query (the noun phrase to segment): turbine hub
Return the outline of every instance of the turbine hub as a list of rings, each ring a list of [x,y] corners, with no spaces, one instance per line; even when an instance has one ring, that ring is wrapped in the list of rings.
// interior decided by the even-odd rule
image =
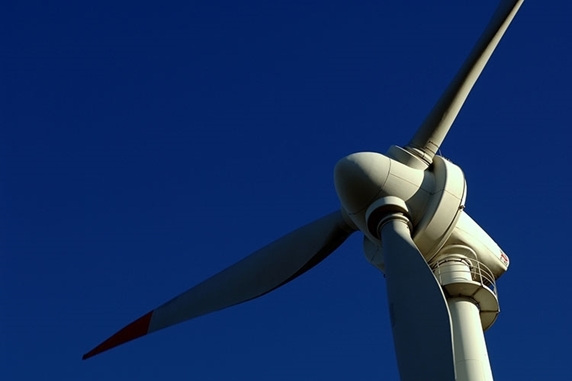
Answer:
[[[343,209],[355,225],[372,240],[376,240],[367,227],[366,220],[366,211],[377,200],[389,196],[396,197],[404,202],[410,212],[411,221],[414,226],[423,216],[425,207],[434,189],[434,176],[432,172],[410,167],[384,155],[372,152],[358,152],[342,158],[335,166],[334,175],[335,187]]]
[[[409,166],[395,159],[374,152],[358,152],[345,157],[336,164],[334,173],[335,187],[343,209],[356,227],[376,246],[380,247],[381,243],[378,237],[368,225],[367,211],[387,197],[392,197],[402,200],[412,226],[413,240],[427,261],[431,260],[443,246],[450,236],[463,209],[466,195],[466,186],[464,176],[460,168],[439,156],[435,156],[431,167],[424,169]],[[391,148],[388,155],[393,156],[395,148]]]
[[[365,210],[379,195],[389,175],[391,166],[391,159],[378,153],[368,152],[358,152],[345,157],[336,164],[334,172],[334,178],[336,191],[344,209],[350,214],[355,214]]]

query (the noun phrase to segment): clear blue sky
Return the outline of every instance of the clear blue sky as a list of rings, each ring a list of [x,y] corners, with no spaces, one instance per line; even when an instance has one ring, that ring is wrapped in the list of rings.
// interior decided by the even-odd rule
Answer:
[[[382,275],[365,260],[358,233],[318,267],[288,285],[260,299],[161,331],[83,362],[80,356],[130,321],[287,232],[338,208],[332,175],[336,161],[351,152],[370,150],[384,152],[392,144],[406,144],[470,50],[495,8],[497,1],[243,1],[197,1],[170,4],[143,2],[12,2],[2,7],[0,162],[0,372],[3,380],[342,380],[398,380]],[[478,82],[441,149],[442,153],[464,169],[468,183],[467,212],[488,231],[511,258],[511,268],[498,282],[502,313],[486,335],[493,371],[498,380],[569,380],[572,309],[570,302],[570,174],[571,2],[527,0]]]

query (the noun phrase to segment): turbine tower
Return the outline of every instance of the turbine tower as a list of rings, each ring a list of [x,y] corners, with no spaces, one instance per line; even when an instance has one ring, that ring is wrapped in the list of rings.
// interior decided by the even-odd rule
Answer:
[[[340,209],[288,234],[144,315],[119,331],[84,355],[85,359],[142,336],[193,318],[257,298],[274,290],[309,270],[333,252],[352,234],[358,231],[363,234],[365,257],[385,274],[390,318],[400,376],[403,381],[433,380],[437,381],[485,381],[493,380],[483,332],[494,323],[500,311],[495,282],[508,269],[509,259],[491,237],[464,211],[467,188],[464,175],[460,168],[437,154],[439,148],[481,72],[524,0],[501,0],[490,22],[461,68],[408,144],[403,147],[391,146],[386,154],[363,152],[352,154],[340,160],[335,166],[334,175],[335,186],[341,205]]]

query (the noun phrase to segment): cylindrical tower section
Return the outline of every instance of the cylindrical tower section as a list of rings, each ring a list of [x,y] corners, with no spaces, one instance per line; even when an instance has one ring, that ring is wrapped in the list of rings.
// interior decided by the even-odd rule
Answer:
[[[488,268],[477,260],[474,252],[468,247],[458,245],[446,247],[442,250],[437,261],[431,265],[436,278],[443,287],[450,313],[452,326],[456,376],[458,381],[493,381],[493,378],[485,341],[484,330],[490,327],[494,322],[499,311],[498,300],[496,294],[496,286],[494,282],[494,277]]]
[[[493,381],[493,378],[480,318],[479,309],[474,300],[463,297],[455,297],[447,300],[452,320],[455,361],[455,368],[458,381]]]

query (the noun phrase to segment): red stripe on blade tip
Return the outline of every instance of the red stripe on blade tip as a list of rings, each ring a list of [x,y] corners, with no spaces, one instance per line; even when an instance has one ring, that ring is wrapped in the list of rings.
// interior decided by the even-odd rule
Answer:
[[[122,344],[145,335],[148,333],[149,326],[153,312],[153,310],[123,328],[109,338],[87,353],[83,355],[82,359],[84,360]]]

